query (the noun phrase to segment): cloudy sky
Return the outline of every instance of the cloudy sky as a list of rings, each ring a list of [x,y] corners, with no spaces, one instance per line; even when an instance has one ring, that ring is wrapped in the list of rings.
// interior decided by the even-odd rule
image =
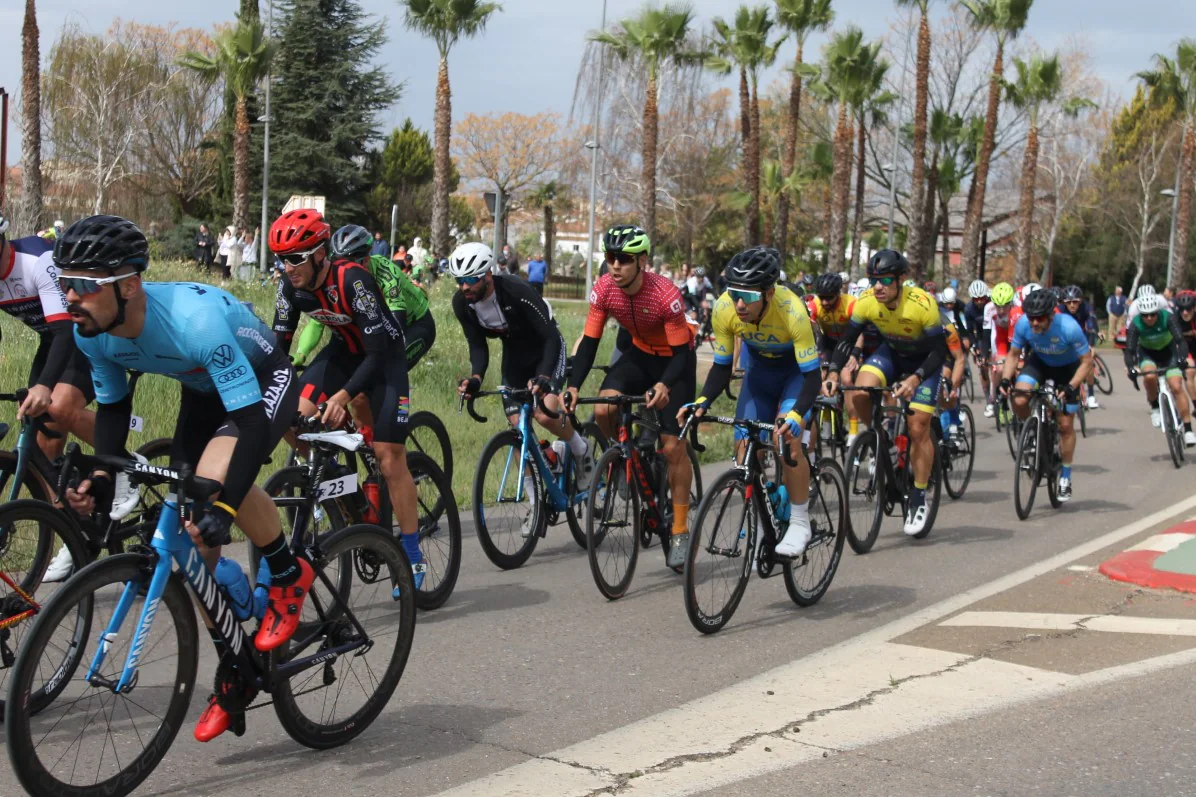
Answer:
[[[601,26],[602,0],[506,0],[481,39],[461,42],[450,57],[454,118],[473,112],[507,111],[568,113],[586,33]],[[1196,36],[1196,1],[1182,0],[1036,0],[1027,32],[1044,48],[1058,47],[1069,37],[1079,33],[1091,44],[1096,72],[1116,93],[1126,96],[1133,90],[1133,73],[1149,66],[1152,53],[1171,52],[1181,35]],[[234,0],[194,3],[175,0],[37,0],[43,60],[68,15],[89,30],[103,31],[117,16],[149,24],[170,24],[205,28],[232,18],[238,5]],[[433,45],[402,27],[402,13],[396,0],[360,0],[367,12],[388,30],[389,41],[379,57],[394,77],[406,83],[402,97],[383,121],[386,129],[410,116],[419,127],[431,128],[437,56]],[[24,4],[13,0],[0,9],[0,85],[15,95],[20,83],[20,34]],[[890,0],[836,0],[836,27],[855,23],[871,36],[881,35],[901,13]],[[713,16],[731,16],[742,0],[695,0],[694,6],[703,25]],[[643,0],[608,0],[608,20],[614,21],[640,8]],[[19,155],[19,130],[10,126],[10,163]],[[816,51],[823,41],[816,37],[806,52]],[[941,13],[947,3],[938,0],[932,4]]]

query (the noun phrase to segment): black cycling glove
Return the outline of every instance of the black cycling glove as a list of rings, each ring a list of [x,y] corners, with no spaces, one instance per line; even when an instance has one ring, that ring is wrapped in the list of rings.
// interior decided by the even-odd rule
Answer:
[[[203,544],[210,548],[214,548],[231,543],[231,525],[234,517],[217,505],[209,508],[197,525]]]

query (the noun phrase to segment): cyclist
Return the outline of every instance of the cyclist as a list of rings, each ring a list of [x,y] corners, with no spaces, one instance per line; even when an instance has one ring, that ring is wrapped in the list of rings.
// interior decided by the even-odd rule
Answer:
[[[835,348],[839,345],[847,331],[856,298],[842,292],[844,283],[840,274],[828,272],[819,276],[813,284],[813,296],[807,298],[807,306],[810,319],[816,326],[819,357],[824,367],[829,366]],[[853,347],[853,353],[841,373],[843,385],[854,385],[854,375],[863,359],[862,352],[863,337],[860,336]],[[846,402],[845,411],[848,421],[847,445],[853,442],[858,432],[858,423],[853,404]]]
[[[988,362],[991,352],[991,328],[985,316],[985,309],[990,302],[990,287],[982,280],[977,279],[970,284],[968,290],[969,299],[964,308],[964,314],[967,320],[967,324],[974,336],[972,351],[979,372],[982,390],[986,397],[991,396]],[[991,417],[991,406],[986,403],[985,416]]]
[[[1127,372],[1135,383],[1137,378],[1131,374],[1135,368],[1142,372],[1146,395],[1151,409],[1151,423],[1157,428],[1162,426],[1162,414],[1159,405],[1158,372],[1164,372],[1183,423],[1185,444],[1190,447],[1196,444],[1196,435],[1192,430],[1190,405],[1183,384],[1183,370],[1187,363],[1188,349],[1180,326],[1174,314],[1165,308],[1165,300],[1159,294],[1148,294],[1136,300],[1138,312],[1127,326],[1127,343],[1124,353]]]
[[[297,209],[284,213],[270,226],[269,247],[284,263],[287,277],[279,282],[273,327],[280,349],[288,352],[302,312],[331,327],[336,334],[306,368],[301,380],[299,412],[308,417],[318,414],[318,405],[326,404],[321,421],[331,427],[340,427],[347,416],[347,405],[358,393],[368,393],[373,421],[372,444],[401,533],[400,540],[412,567],[416,588],[421,587],[427,569],[419,545],[416,487],[407,466],[405,446],[410,407],[410,395],[403,334],[368,268],[352,260],[333,261],[328,251],[332,230],[316,209]]]
[[[310,564],[293,556],[282,533],[279,515],[269,497],[254,484],[265,453],[273,449],[290,425],[299,397],[293,368],[284,353],[274,346],[268,329],[234,296],[207,284],[142,282],[142,275],[148,266],[148,244],[141,230],[128,219],[101,214],[75,222],[57,239],[54,253],[79,348],[88,359],[98,400],[95,453],[113,456],[124,453],[132,409],[125,369],[168,375],[181,383],[180,402],[170,461],[190,464],[199,476],[223,482],[221,494],[188,529],[210,569],[218,560],[221,546],[231,542],[230,527],[234,520],[265,556],[271,573],[270,604],[254,642],[258,650],[270,651],[287,641],[297,629],[304,600],[314,578]],[[112,475],[99,469],[67,493],[68,503],[80,514],[109,511],[114,490]],[[205,743],[228,729],[231,719],[214,693],[195,730],[196,739]]]
[[[746,373],[739,393],[736,418],[775,423],[797,466],[783,465],[785,484],[790,501],[789,526],[775,549],[780,556],[801,556],[812,537],[808,509],[810,471],[808,460],[801,453],[802,422],[818,394],[820,363],[812,325],[801,299],[777,282],[780,271],[780,254],[775,248],[756,247],[736,254],[725,267],[728,289],[716,302],[714,310],[714,362],[698,400],[677,412],[677,423],[682,424],[690,410],[701,416],[730,381],[735,338],[742,339]],[[816,284],[824,287],[823,278],[834,278],[836,294],[842,284],[836,274],[824,274]],[[738,446],[745,448],[747,433],[737,427],[735,434]]]
[[[1069,501],[1072,496],[1071,468],[1076,446],[1074,415],[1078,411],[1079,391],[1091,368],[1094,354],[1081,327],[1070,315],[1057,313],[1056,298],[1051,291],[1040,288],[1024,296],[1022,307],[1024,316],[1016,322],[1004,367],[1000,387],[1003,394],[1008,396],[1019,358],[1025,351],[1025,364],[1015,380],[1019,389],[1030,390],[1051,379],[1064,397],[1063,413],[1058,416],[1061,455],[1063,463],[1058,486],[1059,501]],[[1030,397],[1022,392],[1012,397],[1013,411],[1024,421],[1030,414]]]
[[[857,385],[871,387],[894,385],[897,398],[908,399],[914,412],[908,419],[914,482],[908,501],[904,532],[909,535],[920,534],[925,527],[928,513],[925,503],[925,491],[929,483],[935,454],[929,425],[936,408],[942,368],[948,355],[947,343],[940,313],[932,297],[919,287],[902,285],[901,278],[911,270],[905,257],[896,250],[880,250],[872,255],[866,268],[872,289],[856,301],[845,341],[854,339],[871,323],[876,329],[883,342],[866,361],[856,379]],[[835,352],[828,376],[827,393],[833,395],[841,381],[839,372],[852,352],[844,342]],[[871,418],[871,399],[867,393],[859,392],[852,396],[860,422]]]
[[[1188,365],[1196,365],[1193,354],[1196,349],[1196,292],[1185,290],[1176,295],[1175,302],[1176,311],[1175,316],[1183,334],[1188,350]],[[1189,396],[1196,402],[1196,368],[1191,368],[1186,371],[1186,380]]]
[[[436,328],[425,291],[415,285],[402,269],[386,256],[369,254],[374,243],[371,234],[363,227],[356,225],[345,225],[332,235],[330,243],[330,252],[334,261],[345,259],[354,261],[370,270],[388,307],[403,330],[408,369],[412,369],[435,342]],[[300,334],[292,360],[297,364],[303,364],[318,345],[325,327],[313,317]]]
[[[502,345],[501,379],[503,384],[514,387],[525,385],[541,398],[547,410],[561,414],[559,397],[566,371],[566,350],[565,343],[547,303],[526,281],[515,275],[493,273],[494,257],[491,248],[481,243],[467,243],[458,247],[449,258],[449,273],[460,288],[453,297],[453,310],[463,330],[469,349],[471,375],[460,380],[457,391],[466,397],[480,391],[489,363],[488,338],[498,338]],[[588,488],[595,464],[585,437],[577,433],[564,415],[554,420],[537,408],[535,420],[566,443],[579,464],[577,483],[582,490]],[[518,423],[519,407],[515,405],[503,408],[512,424]],[[533,533],[530,525],[523,529],[524,537]]]
[[[964,380],[968,349],[954,320],[953,315],[948,309],[950,302],[943,303],[943,299],[954,298],[954,288],[946,287],[940,296],[939,308],[948,350],[948,357],[942,368],[943,389],[939,392],[939,406],[941,410],[939,418],[944,436],[950,439],[959,431],[961,424],[959,409],[960,388]]]
[[[988,350],[989,356],[1001,360],[1008,360],[1010,343],[1014,325],[1012,313],[1014,308],[1015,292],[1011,284],[1002,281],[992,288],[990,301],[985,308],[985,320],[990,330]],[[995,412],[997,385],[990,381],[987,403],[984,414],[986,418],[992,418]],[[1000,422],[1004,423],[1006,419],[1002,418]]]
[[[609,370],[600,387],[599,395],[645,394],[646,408],[660,410],[662,452],[667,461],[673,513],[668,567],[683,567],[688,545],[688,517],[692,467],[676,419],[680,409],[693,400],[696,387],[696,358],[693,333],[686,319],[683,300],[677,288],[668,279],[646,271],[652,246],[648,235],[641,227],[621,224],[607,230],[602,240],[609,272],[594,282],[584,335],[576,353],[569,382],[567,404],[571,407],[593,364],[608,316],[612,316],[632,334],[632,345]],[[617,406],[596,405],[595,419],[608,439],[613,439],[618,421]]]
[[[1096,342],[1100,335],[1096,319],[1083,295],[1082,289],[1077,285],[1069,285],[1062,289],[1062,299],[1059,305],[1059,309],[1073,317],[1085,332],[1090,346],[1095,348]],[[1096,397],[1095,380],[1095,367],[1088,376],[1086,405],[1088,409],[1099,409],[1100,405]]]

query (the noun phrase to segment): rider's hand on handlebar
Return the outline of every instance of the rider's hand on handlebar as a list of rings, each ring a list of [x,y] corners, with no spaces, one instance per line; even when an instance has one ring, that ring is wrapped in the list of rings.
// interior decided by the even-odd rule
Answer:
[[[822,394],[828,397],[834,397],[838,391],[841,378],[839,372],[831,371],[827,375],[823,385]]]
[[[461,380],[458,386],[458,393],[467,397],[473,396],[480,390],[481,384],[481,380],[476,376],[472,376]]]
[[[348,415],[346,407],[350,397],[342,391],[327,400],[326,405],[321,420],[327,427],[335,429],[342,426]]]
[[[1004,378],[999,381],[998,390],[1003,397],[1008,398],[1012,387],[1012,382],[1008,379]]]
[[[539,397],[553,392],[554,387],[550,378],[543,375],[538,375],[529,380],[528,384],[528,388],[532,391],[533,395]]]
[[[683,405],[677,412],[676,419],[679,426],[684,426],[691,412],[695,419],[700,418],[705,415],[707,408],[705,402],[694,402]]]
[[[78,515],[86,517],[97,511],[105,513],[110,512],[114,491],[114,484],[112,479],[107,473],[97,472],[81,482],[75,489],[68,487],[65,494],[68,504]]]
[[[662,383],[657,382],[654,387],[645,394],[646,408],[651,409],[656,409],[666,407],[669,402],[669,388]]]
[[[573,412],[577,405],[579,392],[579,388],[575,387],[569,387],[562,393],[562,399],[566,412]]]
[[[898,399],[911,399],[921,382],[921,380],[915,374],[903,380],[899,381],[894,387],[893,395]]]
[[[802,432],[802,418],[794,411],[790,411],[785,416],[781,417],[776,420],[776,428],[783,439],[787,439],[799,436]]]
[[[45,413],[51,405],[51,389],[42,385],[35,385],[28,389],[28,393],[24,401],[18,409],[17,417],[19,421],[27,417],[35,418]]]

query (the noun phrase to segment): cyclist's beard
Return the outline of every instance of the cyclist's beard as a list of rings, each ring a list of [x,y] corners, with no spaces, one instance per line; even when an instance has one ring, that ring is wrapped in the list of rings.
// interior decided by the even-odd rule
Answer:
[[[88,338],[95,337],[102,333],[101,327],[91,313],[79,305],[75,304],[68,305],[68,312],[73,316],[82,316],[86,321],[74,321],[76,330],[80,336]]]

